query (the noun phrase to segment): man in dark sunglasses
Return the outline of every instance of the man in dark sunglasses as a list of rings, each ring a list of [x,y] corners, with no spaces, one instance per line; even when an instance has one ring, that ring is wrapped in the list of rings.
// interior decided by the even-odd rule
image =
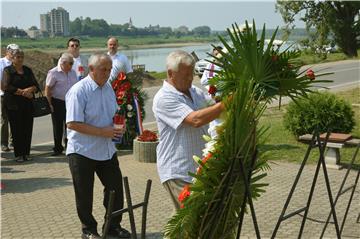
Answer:
[[[87,65],[87,59],[84,57],[80,55],[80,40],[76,38],[70,38],[67,43],[67,49],[68,53],[72,54],[74,58],[74,63],[72,67],[72,68],[76,73],[78,81],[85,77],[87,72],[88,72]]]

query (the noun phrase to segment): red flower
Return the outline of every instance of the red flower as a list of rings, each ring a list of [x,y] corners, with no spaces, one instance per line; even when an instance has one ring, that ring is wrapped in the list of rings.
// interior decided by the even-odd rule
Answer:
[[[308,71],[307,69],[306,75],[310,80],[314,80],[315,78],[314,70],[313,72],[310,68]]]
[[[216,93],[217,89],[214,85],[210,85],[208,92],[209,94],[214,95]]]
[[[153,132],[148,130],[144,130],[142,134],[139,137],[138,135],[138,139],[139,141],[148,142],[154,142],[158,140],[157,134]]]
[[[120,72],[118,75],[117,80],[122,81],[126,79],[126,75],[125,72]]]
[[[121,84],[120,89],[122,91],[128,91],[131,87],[131,83],[129,82],[123,82],[125,83]]]
[[[276,55],[272,55],[271,60],[274,62],[278,60],[278,56]]]
[[[126,94],[126,92],[124,91],[118,90],[116,93],[117,98],[123,98]]]
[[[190,185],[188,184],[189,185],[185,185],[183,189],[179,195],[178,198],[179,202],[181,203],[187,198],[190,196]],[[182,206],[183,208],[183,205]]]
[[[205,164],[213,155],[210,153],[209,153],[202,159],[202,163]],[[197,169],[197,174],[200,174],[202,169],[202,165],[200,165]]]

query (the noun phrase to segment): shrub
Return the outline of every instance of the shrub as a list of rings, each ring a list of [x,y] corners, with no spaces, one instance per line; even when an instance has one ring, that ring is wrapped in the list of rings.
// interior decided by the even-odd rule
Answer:
[[[329,131],[337,133],[349,133],[355,127],[354,113],[349,103],[333,94],[326,92],[320,93],[312,93],[306,98],[304,98],[296,102],[291,102],[284,117],[284,123],[285,127],[292,132],[295,137],[305,134],[311,134],[317,126],[321,134]]]

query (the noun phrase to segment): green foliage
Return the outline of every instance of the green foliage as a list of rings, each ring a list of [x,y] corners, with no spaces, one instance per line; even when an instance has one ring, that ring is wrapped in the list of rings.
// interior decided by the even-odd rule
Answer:
[[[340,133],[349,133],[355,127],[354,113],[349,103],[333,94],[325,92],[321,93],[314,93],[305,98],[289,104],[287,111],[284,117],[284,126],[293,133],[293,135],[297,137],[304,134],[310,134],[317,128],[323,133],[328,131]]]
[[[286,25],[287,32],[290,32],[290,28],[294,28],[295,16],[299,14],[303,15],[300,20],[304,21],[309,32],[309,37],[313,44],[320,48],[324,45],[326,45],[330,42],[328,38],[331,33],[334,40],[346,55],[350,57],[357,57],[357,50],[360,46],[360,42],[357,38],[360,34],[360,21],[359,17],[360,7],[360,2],[356,1],[282,1],[278,0],[276,4],[276,8],[281,14]],[[315,33],[310,33],[310,29],[315,27],[316,31]]]

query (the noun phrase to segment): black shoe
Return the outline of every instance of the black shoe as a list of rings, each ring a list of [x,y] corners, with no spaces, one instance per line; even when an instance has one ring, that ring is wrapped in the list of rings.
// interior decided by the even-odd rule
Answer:
[[[24,156],[20,156],[16,157],[15,161],[19,163],[25,162]]]
[[[53,156],[58,156],[62,154],[62,152],[54,152],[50,155]]]
[[[127,238],[126,239],[131,237],[131,236],[130,232],[120,226],[115,228],[110,228],[108,232],[108,235],[119,238],[125,238],[123,239]]]
[[[83,232],[81,238],[84,239],[101,239],[100,235],[98,233],[90,232]]]
[[[32,161],[32,158],[28,155],[24,155],[26,156],[23,156],[25,161]]]
[[[9,152],[10,150],[10,148],[8,146],[4,145],[1,146],[1,151],[5,152]]]

